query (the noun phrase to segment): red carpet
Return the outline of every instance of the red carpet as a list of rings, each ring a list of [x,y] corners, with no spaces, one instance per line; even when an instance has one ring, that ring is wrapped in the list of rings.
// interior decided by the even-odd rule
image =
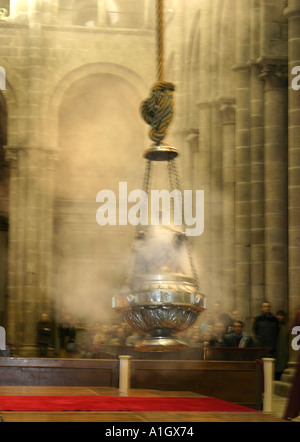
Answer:
[[[150,411],[183,412],[258,412],[254,410],[224,401],[212,398],[197,398],[193,397],[189,398],[159,397],[121,397],[99,396],[4,396],[0,396],[0,411],[25,411],[30,412],[49,411],[96,411],[103,412],[107,411],[111,412],[118,411]]]

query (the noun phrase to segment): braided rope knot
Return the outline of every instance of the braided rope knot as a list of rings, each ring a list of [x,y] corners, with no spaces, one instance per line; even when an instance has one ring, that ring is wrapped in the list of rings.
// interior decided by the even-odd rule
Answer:
[[[158,145],[166,136],[168,128],[174,117],[174,102],[173,93],[175,89],[175,85],[169,82],[161,81],[153,85],[151,96],[145,100],[143,102],[141,106],[141,113],[146,123],[151,126],[149,137]]]

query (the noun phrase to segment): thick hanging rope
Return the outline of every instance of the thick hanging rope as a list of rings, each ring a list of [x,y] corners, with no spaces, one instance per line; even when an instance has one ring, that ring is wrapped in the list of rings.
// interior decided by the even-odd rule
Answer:
[[[160,82],[164,81],[164,0],[156,0],[156,32],[157,54],[157,81]]]
[[[174,113],[174,104],[173,93],[176,87],[172,83],[164,81],[164,0],[156,0],[157,24],[157,81],[153,86],[150,97],[143,102],[141,106],[141,113],[146,123],[151,126],[151,128],[149,136],[158,146],[165,137],[169,126],[173,119]]]

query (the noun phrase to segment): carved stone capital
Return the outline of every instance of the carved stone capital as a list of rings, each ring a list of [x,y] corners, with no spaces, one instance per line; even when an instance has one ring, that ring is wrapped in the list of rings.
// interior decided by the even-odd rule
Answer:
[[[284,11],[284,16],[289,20],[291,20],[295,18],[300,18],[300,4],[298,5],[292,6],[288,6]]]
[[[188,144],[192,152],[198,152],[199,148],[199,130],[197,129],[192,129],[186,132],[185,140]]]
[[[285,87],[288,80],[288,69],[287,64],[281,61],[276,62],[276,60],[271,60],[268,63],[265,59],[261,66],[261,73],[259,74],[259,78],[264,81],[265,81],[268,86],[273,87]]]
[[[236,102],[234,98],[232,97],[221,97],[216,101],[218,102],[219,110],[222,116],[222,122],[224,125],[229,124],[235,124],[236,115]]]

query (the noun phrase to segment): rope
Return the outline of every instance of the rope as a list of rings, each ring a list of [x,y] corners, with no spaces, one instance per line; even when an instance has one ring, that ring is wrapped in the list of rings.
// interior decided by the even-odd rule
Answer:
[[[160,81],[164,81],[164,0],[156,0],[156,13],[157,29],[157,33],[156,37],[157,41],[157,79],[160,83]]]
[[[168,128],[172,121],[174,116],[174,103],[173,94],[175,87],[172,83],[164,81],[164,0],[156,0],[157,30],[157,82],[153,85],[150,97],[143,101],[141,108],[141,113],[146,123],[151,126],[149,137],[158,145],[165,138]]]

